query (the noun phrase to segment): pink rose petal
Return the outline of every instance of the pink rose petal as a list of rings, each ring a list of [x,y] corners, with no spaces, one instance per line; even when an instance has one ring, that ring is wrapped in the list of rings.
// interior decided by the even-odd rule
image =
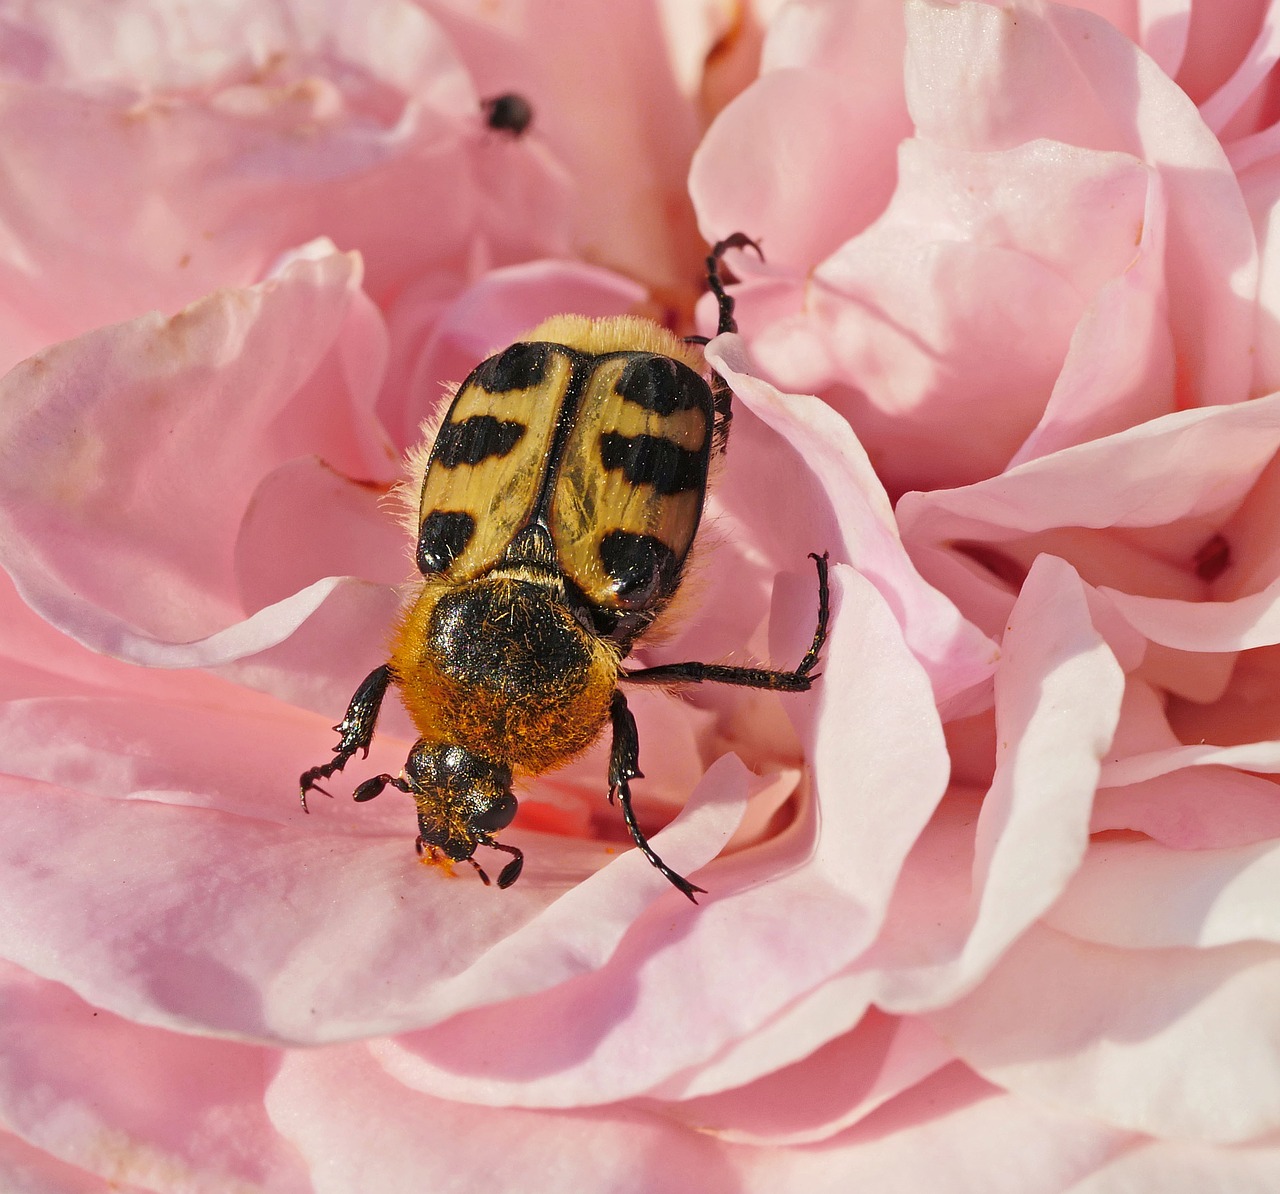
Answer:
[[[802,275],[881,212],[892,192],[897,144],[909,131],[901,80],[902,16],[894,4],[792,4],[783,7],[766,32],[759,79],[718,116],[693,157],[688,185],[707,239],[741,228],[764,245],[769,264]],[[795,211],[801,206],[811,217],[797,221]],[[861,181],[855,189],[847,184],[852,177]]]
[[[1170,414],[1116,434],[1024,463],[998,476],[956,490],[905,495],[896,508],[903,539],[923,577],[957,597],[962,612],[995,635],[1009,600],[999,569],[1018,575],[1044,549],[1071,559],[1090,583],[1097,585],[1125,620],[1142,634],[1184,648],[1196,641],[1134,620],[1154,597],[1153,610],[1171,609],[1176,621],[1190,626],[1221,606],[1203,605],[1206,583],[1196,573],[1196,553],[1245,497],[1280,443],[1280,400],[1274,397],[1234,406]],[[1260,597],[1238,615],[1245,623],[1269,602]],[[953,558],[957,548],[980,566]],[[1168,484],[1169,469],[1178,470],[1179,484]],[[1142,535],[1115,533],[1125,527]]]
[[[6,503],[0,550],[28,602],[97,649],[124,649],[131,638],[182,641],[207,636],[242,617],[232,566],[234,539],[253,485],[264,470],[305,450],[319,453],[336,468],[359,475],[390,468],[390,453],[365,421],[360,431],[335,358],[326,361],[357,290],[358,266],[348,257],[331,253],[312,260],[297,258],[279,277],[245,292],[222,292],[168,321],[153,316],[80,338],[31,360],[5,378],[0,495]],[[328,422],[328,434],[316,436],[315,421]],[[123,427],[139,428],[133,438],[120,435]]]
[[[1225,849],[1169,850],[1159,843],[1142,841],[1094,843],[1061,898],[1044,917],[1045,925],[1085,941],[1131,949],[1207,948],[1253,941],[1280,941],[1280,913],[1270,899],[1280,871],[1280,847],[1274,841]]]
[[[1069,1194],[1126,1194],[1130,1191],[1159,1190],[1163,1194],[1200,1194],[1216,1188],[1236,1194],[1269,1194],[1280,1182],[1280,1147],[1271,1142],[1257,1146],[1226,1148],[1215,1148],[1189,1141],[1162,1140],[1138,1145],[1102,1165],[1098,1170],[1070,1188]]]
[[[590,188],[566,209],[573,226],[569,236],[579,255],[660,288],[691,285],[689,263],[698,260],[700,247],[685,187],[688,162],[702,129],[697,97],[681,90],[679,54],[672,46],[660,6],[644,0],[614,0],[606,7],[564,3],[560,0],[526,0],[518,8],[434,0],[428,4],[477,80],[478,91],[485,96],[513,90],[529,98],[536,116],[528,137],[537,145],[550,147],[580,188]]]
[[[1095,802],[1090,831],[1096,834],[1116,830],[1136,830],[1175,850],[1197,850],[1249,845],[1280,839],[1280,803],[1275,782],[1228,768],[1208,765],[1189,768],[1145,781],[1101,790]]]
[[[659,926],[694,910],[633,850],[556,905],[555,894],[608,860],[601,847],[550,838],[542,845],[523,843],[519,832],[504,837],[526,845],[530,854],[521,883],[498,900],[468,873],[450,881],[421,867],[413,855],[409,807],[395,821],[319,814],[306,819],[296,801],[296,761],[307,757],[286,723],[253,727],[263,739],[289,747],[293,762],[245,769],[268,816],[258,818],[193,807],[208,798],[98,800],[49,785],[0,778],[14,802],[0,880],[20,915],[0,926],[4,956],[138,1022],[260,1039],[313,1041],[388,1032],[433,1021],[464,1008],[536,991],[602,964],[650,903]],[[695,872],[728,841],[746,803],[742,771],[726,764],[710,773],[681,816],[652,840],[655,848],[683,873]],[[432,941],[432,979],[424,984],[418,947]],[[380,997],[371,1001],[363,977],[378,972]],[[188,899],[193,872],[206,895],[198,906]],[[274,904],[291,910],[264,922],[260,909]],[[551,911],[533,931],[517,932],[550,904]],[[292,859],[300,852],[316,861],[299,872]],[[288,825],[271,824],[282,807],[292,809]],[[174,956],[184,960],[178,975],[165,964]],[[348,959],[334,974],[335,948]],[[217,918],[208,918],[210,901],[221,906]],[[225,734],[220,749],[238,750]],[[238,737],[251,734],[246,718]]]
[[[303,1194],[310,1186],[296,1156],[273,1129],[262,1106],[273,1056],[251,1046],[148,1029],[91,1007],[66,989],[4,965],[0,969],[0,1005],[9,1036],[0,1077],[0,1121],[45,1152],[115,1182],[150,1188],[177,1188],[214,1194],[234,1188],[262,1188],[286,1194]]]
[[[177,7],[146,5],[131,18],[97,19],[94,9],[61,9],[55,19],[25,14],[21,44],[31,60],[0,100],[0,146],[15,183],[0,192],[0,302],[7,330],[0,351],[5,366],[45,344],[158,307],[175,311],[220,285],[243,286],[260,280],[280,252],[324,234],[344,249],[359,247],[368,268],[369,290],[383,303],[424,272],[441,269],[462,283],[477,252],[498,263],[561,252],[567,247],[568,194],[563,173],[539,146],[494,137],[484,124],[475,87],[438,24],[410,0],[373,0],[358,13],[331,3],[221,6],[195,23]],[[423,211],[432,212],[431,236],[421,235]],[[84,179],[95,180],[88,200]]]
[[[963,1072],[942,1075],[916,1098],[902,1097],[878,1112],[879,1122],[864,1124],[821,1146],[804,1149],[765,1148],[721,1143],[711,1136],[675,1128],[661,1118],[627,1109],[561,1113],[475,1107],[405,1091],[376,1067],[358,1046],[290,1054],[273,1082],[266,1106],[276,1125],[309,1164],[317,1194],[342,1194],[362,1184],[390,1194],[418,1194],[424,1174],[444,1175],[461,1190],[480,1184],[497,1194],[526,1189],[531,1172],[563,1189],[635,1194],[654,1189],[695,1189],[713,1194],[776,1194],[777,1190],[932,1189],[943,1172],[957,1189],[980,1188],[987,1194],[1055,1194],[1117,1155],[1127,1144],[1125,1136],[1101,1126],[998,1096]],[[370,1124],[376,1124],[377,1148],[370,1148]]]
[[[951,794],[906,863],[881,940],[857,965],[878,978],[877,1004],[886,1010],[907,1011],[946,1003],[979,979],[1058,898],[1085,855],[1091,801],[1118,718],[1124,676],[1091,624],[1079,579],[1065,564],[1045,555],[1034,565],[1011,617],[996,678],[997,763],[992,785],[980,807],[956,794]]]
[[[922,1020],[896,1020],[872,1009],[853,1030],[833,1040],[803,1060],[777,1070],[745,1086],[719,1094],[685,1100],[667,1110],[690,1126],[727,1140],[772,1145],[806,1144],[829,1138],[862,1119],[894,1097],[951,1063],[955,1056]]]
[[[1274,1043],[1280,1030],[1274,996],[1280,964],[1272,947],[1252,942],[1208,950],[1170,949],[1123,950],[1089,943],[1039,925],[1029,930],[974,993],[928,1017],[941,1034],[978,1071],[1003,1087],[1045,1104],[1158,1137],[1219,1142],[1246,1141],[1280,1128],[1280,1073],[1274,1063]],[[1070,973],[1070,984],[1045,983],[1044,975]]]
[[[1256,249],[1239,188],[1221,148],[1189,100],[1151,61],[1102,19],[1070,7],[1004,9],[977,3],[954,4],[936,0],[911,0],[907,7],[907,102],[920,137],[953,145],[990,150],[1046,137],[1081,146],[1131,153],[1159,169],[1169,199],[1168,261],[1169,319],[1178,350],[1180,405],[1238,401],[1247,396],[1253,328],[1248,306],[1236,297],[1251,290],[1256,274]]]
[[[46,1152],[30,1145],[19,1137],[0,1130],[0,1183],[15,1194],[154,1194],[150,1191],[131,1183],[121,1184],[98,1176],[56,1159]]]

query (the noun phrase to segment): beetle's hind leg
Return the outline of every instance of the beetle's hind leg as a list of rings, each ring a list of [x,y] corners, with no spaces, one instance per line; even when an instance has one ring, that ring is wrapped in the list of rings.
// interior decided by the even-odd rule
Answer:
[[[830,609],[828,553],[809,553],[817,566],[819,586],[819,604],[816,627],[810,647],[796,668],[789,670],[761,669],[691,662],[669,664],[623,672],[621,678],[627,682],[660,684],[715,682],[762,689],[791,692],[808,691],[816,677],[813,672],[827,638]]]
[[[334,728],[341,736],[338,745],[333,748],[335,757],[328,763],[311,768],[300,776],[300,799],[304,812],[309,811],[307,807],[307,793],[316,790],[329,795],[317,781],[328,778],[342,769],[358,749],[367,757],[382,702],[394,675],[389,665],[383,665],[369,674],[357,689],[351,700],[343,720]]]
[[[664,877],[693,903],[697,903],[695,893],[705,894],[705,890],[689,881],[669,867],[652,848],[637,824],[632,806],[629,780],[644,777],[638,766],[639,752],[637,727],[623,694],[615,690],[610,713],[613,734],[609,770],[609,799],[612,804],[616,798],[621,807],[625,823],[636,845],[648,860]]]
[[[726,291],[719,271],[723,257],[730,249],[752,248],[763,261],[763,254],[758,244],[742,232],[737,232],[716,243],[706,259],[708,287],[716,297],[718,305],[718,319],[717,334],[738,331],[734,315],[735,301]]]
[[[735,301],[727,292],[720,270],[723,255],[731,249],[750,247],[764,260],[758,244],[740,231],[716,243],[706,259],[707,279],[708,286],[717,299],[718,309],[717,334],[738,331],[734,315]],[[713,433],[713,453],[720,454],[726,446],[732,416],[732,391],[719,373],[712,371],[711,384],[714,414]],[[706,345],[709,341],[705,336],[688,337],[688,342]]]

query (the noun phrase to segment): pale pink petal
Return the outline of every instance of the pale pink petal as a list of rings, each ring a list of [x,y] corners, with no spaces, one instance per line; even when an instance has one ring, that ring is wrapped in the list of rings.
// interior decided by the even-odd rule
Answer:
[[[116,1183],[215,1194],[238,1187],[302,1194],[310,1187],[297,1157],[271,1126],[262,1103],[276,1055],[251,1046],[148,1029],[91,1006],[66,989],[0,964],[0,1011],[6,1025],[6,1050],[0,1070],[0,1122],[51,1155]]]
[[[829,1042],[802,1061],[778,1069],[745,1086],[719,1094],[688,1099],[666,1107],[666,1113],[703,1132],[711,1132],[721,1139],[748,1143],[782,1145],[807,1144],[832,1137],[955,1060],[952,1052],[922,1020],[891,1018],[872,1009],[853,1030]],[[640,1102],[658,1111],[663,1104]]]
[[[1252,941],[1280,942],[1280,911],[1271,897],[1280,879],[1280,845],[1273,841],[1224,849],[1171,850],[1159,843],[1143,841],[1093,843],[1071,883],[1043,920],[1046,925],[1085,941],[1131,949],[1206,948]]]
[[[709,240],[741,228],[763,246],[770,265],[801,276],[876,217],[890,198],[895,175],[894,148],[910,132],[901,89],[900,57],[903,38],[901,16],[891,4],[790,5],[768,32],[759,80],[721,113],[693,156],[689,184],[702,229]],[[806,211],[805,219],[795,219],[797,209]]]
[[[1121,154],[1104,154],[1038,141],[996,153],[982,153],[916,140],[900,146],[897,190],[882,217],[795,284],[804,288],[803,313],[759,328],[750,286],[740,293],[744,324],[762,366],[787,389],[819,388],[853,423],[891,492],[964,483],[1000,470],[1039,420],[1087,301],[1100,286],[1130,266],[1141,231],[1149,175],[1140,162]],[[1032,207],[1026,194],[1046,197]]]
[[[868,975],[844,970],[802,995],[749,1035],[726,1045],[716,1056],[653,1087],[647,1094],[654,1099],[684,1100],[729,1092],[799,1063],[856,1028],[871,1009],[876,983]]]
[[[8,701],[0,711],[0,733],[5,743],[5,774],[77,790],[87,796],[201,807],[277,824],[294,821],[299,811],[297,778],[308,763],[326,757],[333,735],[327,718],[300,715],[295,708],[278,700],[203,677],[188,684],[188,692],[161,702],[72,690],[67,694]],[[313,818],[317,832],[333,831],[335,819],[352,832],[404,832],[412,823],[405,810],[390,803],[366,810],[345,799],[331,804],[318,797]],[[388,732],[377,737],[367,764],[371,772],[400,769],[411,741]],[[248,732],[251,717],[259,732]]]
[[[1271,321],[1280,317],[1280,238],[1277,234],[1275,215],[1280,194],[1280,123],[1231,149],[1231,159],[1238,172],[1241,188],[1252,219],[1260,254],[1259,272],[1256,301],[1260,314]],[[1280,388],[1280,347],[1275,336],[1263,335],[1256,339],[1252,393],[1263,394]]]
[[[152,309],[176,310],[219,285],[243,286],[260,279],[280,252],[321,234],[365,256],[371,293],[383,301],[430,268],[448,272],[458,285],[465,281],[476,254],[501,263],[565,250],[569,198],[562,173],[539,146],[494,136],[486,129],[472,82],[437,24],[409,0],[374,0],[358,12],[333,4],[221,5],[196,20],[180,6],[147,6],[127,21],[115,8],[105,22],[90,8],[58,8],[56,17],[23,16],[25,49],[40,61],[0,97],[0,147],[13,184],[0,190],[0,300],[7,332],[0,354],[5,366],[43,344]],[[423,235],[422,213],[431,212],[430,235]]]
[[[1189,0],[1137,0],[1136,5],[1129,0],[1095,0],[1081,6],[1097,12],[1140,45],[1166,75],[1178,78],[1180,85],[1191,94],[1180,72],[1186,66],[1196,10],[1208,7]]]
[[[120,1184],[61,1161],[30,1145],[17,1136],[0,1131],[0,1184],[11,1194],[154,1194],[154,1192],[132,1184]]]
[[[362,1048],[350,1046],[290,1054],[275,1078],[266,1103],[273,1121],[309,1165],[317,1194],[342,1194],[365,1185],[388,1194],[419,1194],[424,1173],[445,1175],[461,1190],[482,1186],[496,1194],[526,1190],[531,1172],[556,1188],[603,1194],[689,1188],[712,1194],[776,1194],[780,1189],[832,1194],[853,1189],[933,1190],[944,1173],[957,1189],[982,1189],[985,1194],[1056,1194],[1121,1152],[1127,1139],[1110,1129],[1000,1096],[956,1067],[942,1073],[916,1096],[901,1096],[866,1123],[820,1146],[796,1150],[726,1144],[635,1110],[560,1113],[476,1107],[406,1091],[374,1066]],[[377,1124],[378,1147],[370,1149],[370,1122]]]
[[[259,610],[288,598],[309,586],[318,576],[356,577],[385,586],[401,585],[415,573],[408,534],[386,508],[387,485],[349,479],[319,457],[299,457],[283,463],[265,475],[253,491],[239,527],[234,550],[234,565],[238,589],[246,609]]]
[[[1280,771],[1280,739],[1225,747],[1202,743],[1178,746],[1141,755],[1108,759],[1100,778],[1102,786],[1117,786],[1139,782],[1184,768],[1205,765],[1234,767],[1249,771],[1270,772]]]
[[[685,187],[689,159],[701,133],[702,119],[697,97],[681,90],[681,72],[659,6],[646,0],[614,0],[606,6],[566,4],[559,0],[524,0],[518,5],[479,6],[468,0],[429,0],[423,5],[436,15],[467,64],[482,96],[515,91],[529,98],[536,116],[527,139],[552,149],[585,197],[567,207],[574,254],[660,288],[688,289],[694,281],[689,263],[699,261],[701,247]]]
[[[1225,131],[1239,115],[1252,96],[1265,85],[1268,76],[1280,59],[1280,25],[1271,13],[1263,23],[1252,44],[1242,56],[1234,72],[1214,93],[1199,105],[1201,114],[1209,128],[1226,139]]]
[[[1117,1156],[1080,1182],[1069,1187],[1065,1194],[1131,1194],[1135,1191],[1159,1191],[1163,1194],[1202,1194],[1216,1190],[1229,1194],[1271,1194],[1280,1184],[1280,1143],[1273,1138],[1256,1146],[1214,1147],[1189,1141],[1159,1141],[1141,1144]]]
[[[0,495],[6,504],[0,551],[28,601],[62,628],[104,650],[113,638],[197,639],[243,617],[232,561],[236,534],[251,492],[263,473],[302,452],[318,452],[334,467],[359,476],[394,468],[389,448],[359,411],[342,378],[342,327],[358,286],[358,265],[346,255],[327,253],[316,259],[298,258],[276,278],[243,292],[221,292],[169,320],[149,317],[81,337],[33,358],[4,378]]]
[[[349,1194],[360,1189],[386,1194],[422,1194],[423,1189],[482,1190],[496,1194],[530,1190],[531,1178],[537,1188],[596,1194],[640,1194],[644,1191],[692,1189],[709,1194],[730,1194],[741,1189],[722,1145],[707,1137],[634,1111],[562,1114],[514,1109],[479,1108],[406,1090],[373,1062],[364,1046],[350,1046],[291,1052],[280,1068],[267,1095],[266,1108],[282,1137],[295,1147],[309,1170],[315,1194]]]
[[[1090,832],[1101,833],[1113,830],[1134,830],[1176,850],[1197,850],[1249,845],[1280,839],[1280,794],[1272,781],[1223,767],[1207,765],[1128,785],[1100,790],[1094,806]]]
[[[1273,645],[1280,641],[1280,578],[1261,591],[1233,601],[1203,602],[1184,601],[1124,592],[1101,585],[1099,591],[1108,597],[1128,623],[1153,642],[1190,652],[1229,652]]]
[[[1162,4],[1175,4],[1189,10],[1185,55],[1174,77],[1179,85],[1198,103],[1208,98],[1226,81],[1247,53],[1258,33],[1272,0],[1238,0],[1229,6],[1193,0],[1158,0]]]
[[[196,808],[198,800],[102,799],[28,781],[0,780],[10,806],[0,883],[17,914],[0,926],[0,952],[23,967],[70,986],[93,1003],[145,1023],[259,1039],[311,1041],[377,1034],[431,1022],[463,1008],[526,994],[601,965],[647,908],[653,932],[697,912],[633,849],[612,862],[601,844],[503,835],[528,849],[522,882],[498,899],[468,871],[450,880],[419,865],[412,848],[411,805],[387,802],[400,816],[361,817],[351,804],[305,817],[297,803],[296,764],[241,770],[264,807],[263,818]],[[708,774],[679,818],[652,839],[655,848],[684,874],[694,872],[722,848],[742,815],[746,795],[741,768],[725,763]],[[278,743],[306,762],[296,722],[242,719],[238,737]],[[422,941],[432,942],[433,969],[425,984],[419,953]],[[241,745],[226,734],[216,748],[235,753]],[[286,825],[273,824],[282,806],[292,810]],[[189,899],[193,880],[204,894],[197,904]],[[375,999],[365,979],[379,974]],[[550,907],[539,928],[527,925]],[[282,910],[264,921],[263,907]],[[555,896],[571,887],[562,908]],[[312,862],[298,870],[298,853]]]
[[[904,867],[883,936],[856,967],[878,976],[877,1004],[886,1010],[906,1011],[942,1004],[973,984],[1060,895],[1085,855],[1092,795],[1118,719],[1124,676],[1090,621],[1080,581],[1066,564],[1045,555],[1033,567],[1011,616],[996,677],[997,762],[993,782],[979,809],[958,794],[950,794]]]
[[[1229,681],[1219,697],[1210,704],[1199,703],[1192,697],[1175,696],[1166,707],[1169,720],[1181,740],[1189,742],[1206,741],[1228,746],[1236,746],[1271,738],[1280,724],[1280,686],[1277,682],[1277,666],[1280,662],[1280,647],[1270,646],[1233,655],[1207,657],[1234,660]]]
[[[903,539],[923,577],[949,593],[968,617],[997,635],[999,618],[1008,607],[1009,588],[998,573],[1004,569],[1018,579],[1042,550],[1069,558],[1090,584],[1120,586],[1124,591],[1103,590],[1124,619],[1149,638],[1162,637],[1136,618],[1131,605],[1143,610],[1150,596],[1131,596],[1134,590],[1155,596],[1155,609],[1169,608],[1183,625],[1207,618],[1203,611],[1222,608],[1203,604],[1207,586],[1196,572],[1197,553],[1249,492],[1280,444],[1280,398],[1273,397],[1233,406],[1177,412],[1113,435],[1027,462],[1000,475],[960,489],[904,496],[896,509]],[[1142,536],[1115,534],[1114,528],[1131,528]],[[1170,469],[1177,471],[1178,485],[1169,485]]]
[[[1280,958],[1272,946],[1248,942],[1209,950],[1165,949],[1123,950],[1086,942],[1038,925],[1027,931],[976,991],[928,1018],[975,1069],[1010,1092],[1128,1129],[1167,1138],[1228,1142],[1245,1141],[1280,1128],[1280,1072],[1274,1063],[1280,1016],[1274,995],[1280,976]],[[1045,982],[1045,975],[1071,975],[1070,982]]]
[[[980,4],[952,4],[937,0],[910,0],[907,6],[907,100],[919,137],[988,152],[1044,136],[1079,146],[1131,153],[1159,169],[1169,201],[1167,277],[1170,327],[1178,348],[1178,405],[1232,402],[1248,397],[1254,329],[1249,296],[1256,283],[1256,248],[1239,187],[1219,144],[1184,93],[1150,60],[1105,21],[1073,7],[1019,5],[1015,10]]]
[[[1009,462],[1008,467],[1074,444],[1102,437],[1160,415],[1174,406],[1175,350],[1167,324],[1164,269],[1166,207],[1159,175],[1150,174],[1146,206],[1141,223],[1141,236],[1133,260],[1123,272],[1103,284],[1078,323],[1039,424]]]
[[[398,353],[389,371],[396,384],[388,387],[380,413],[404,444],[418,441],[420,423],[435,412],[451,384],[460,383],[478,363],[550,317],[566,311],[597,317],[630,313],[640,308],[646,296],[645,288],[612,272],[582,263],[544,260],[492,270],[460,294],[440,295],[438,277],[429,275],[405,291],[390,310],[389,326]]]
[[[949,1185],[958,1190],[980,1190],[987,1194],[1054,1194],[1125,1149],[1127,1137],[1106,1126],[995,1092],[962,1066],[953,1064],[903,1094],[864,1121],[824,1144],[793,1149],[756,1149],[748,1153],[748,1192],[762,1194],[791,1189],[837,1194],[852,1190],[934,1191]]]

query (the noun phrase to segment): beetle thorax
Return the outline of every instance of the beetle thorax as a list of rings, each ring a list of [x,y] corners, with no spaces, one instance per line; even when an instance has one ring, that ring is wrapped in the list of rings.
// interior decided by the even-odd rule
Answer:
[[[426,741],[457,744],[520,772],[535,774],[559,766],[590,746],[604,726],[617,679],[618,659],[615,650],[585,629],[558,598],[556,586],[508,576],[493,575],[457,586],[427,585],[403,621],[395,642],[392,662],[409,713]]]

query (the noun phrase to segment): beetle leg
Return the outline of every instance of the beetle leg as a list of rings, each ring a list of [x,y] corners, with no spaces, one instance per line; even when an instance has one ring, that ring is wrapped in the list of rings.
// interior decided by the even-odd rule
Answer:
[[[650,863],[675,887],[696,904],[695,893],[706,892],[667,866],[652,848],[637,824],[632,806],[629,779],[644,777],[638,767],[639,744],[636,724],[622,691],[615,691],[610,712],[613,734],[609,770],[610,791],[609,799],[612,804],[616,796],[621,807],[626,825],[635,843]]]
[[[362,782],[355,791],[352,798],[358,802],[365,802],[374,798],[380,794],[386,786],[392,786],[404,792],[412,794],[414,790],[411,784],[402,777],[395,777],[384,773]]]
[[[339,744],[333,748],[335,757],[328,763],[311,768],[300,776],[300,799],[304,812],[309,811],[307,807],[307,792],[313,789],[329,794],[319,784],[319,779],[326,779],[342,769],[358,749],[367,757],[378,715],[388,687],[394,677],[391,667],[384,664],[369,674],[357,689],[351,700],[343,720],[334,728],[340,735]]]
[[[757,243],[739,231],[716,243],[706,259],[708,287],[716,297],[718,308],[717,334],[738,331],[734,315],[735,299],[726,292],[720,272],[722,258],[729,249],[750,247],[763,259],[763,255]],[[714,414],[713,453],[720,454],[726,446],[732,414],[732,394],[725,380],[712,370],[711,384]],[[704,337],[689,337],[690,342],[708,343]]]
[[[708,287],[716,297],[718,305],[718,321],[717,334],[738,331],[734,315],[735,300],[726,293],[720,273],[721,262],[726,252],[732,249],[753,248],[763,262],[763,254],[758,244],[743,233],[737,232],[716,243],[706,259]]]
[[[469,857],[464,860],[469,863],[475,870],[486,887],[491,886],[491,882],[487,874],[474,857]]]
[[[523,853],[519,848],[499,842],[488,836],[480,838],[481,843],[493,849],[511,854],[513,858],[502,870],[497,881],[498,889],[504,889],[513,885],[520,876],[524,860]]]
[[[828,573],[828,554],[809,553],[817,566],[819,585],[819,604],[816,628],[810,647],[798,666],[792,670],[761,669],[692,662],[668,664],[622,672],[620,679],[630,682],[653,684],[670,684],[711,682],[786,692],[807,692],[817,677],[812,671],[818,661],[827,637],[830,608]]]

